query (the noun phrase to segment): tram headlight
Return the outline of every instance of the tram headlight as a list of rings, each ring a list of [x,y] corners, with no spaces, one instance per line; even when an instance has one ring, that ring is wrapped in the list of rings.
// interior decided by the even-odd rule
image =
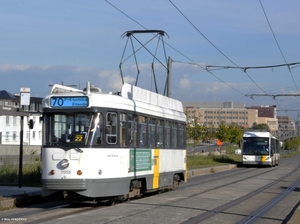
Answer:
[[[60,163],[60,164],[63,168],[67,168],[69,165],[69,161],[67,159],[63,159]]]
[[[54,175],[55,173],[54,169],[53,171],[52,169],[50,172],[50,175]]]
[[[82,175],[82,171],[80,170],[78,170],[77,173],[77,175]]]

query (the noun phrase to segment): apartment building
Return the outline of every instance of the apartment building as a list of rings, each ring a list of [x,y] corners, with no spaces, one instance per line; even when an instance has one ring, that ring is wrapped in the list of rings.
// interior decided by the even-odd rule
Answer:
[[[18,95],[14,95],[4,90],[0,91],[0,145],[20,145],[20,140],[21,124],[23,124],[23,145],[42,145],[42,123],[40,119],[41,115],[36,112],[41,111],[42,98],[30,97],[30,105],[26,106],[20,106],[20,98]],[[34,125],[33,129],[29,129],[29,120],[33,120]]]
[[[268,126],[270,131],[273,132],[277,131],[279,127],[278,124],[277,112],[277,108],[276,105],[271,105],[273,106],[267,105],[261,105],[257,106],[245,107],[248,109],[256,109],[258,113],[258,120],[257,124],[267,124]]]
[[[233,123],[237,125],[242,126],[246,128],[251,128],[254,123],[258,123],[258,114],[257,109],[247,109],[244,104],[240,103],[228,102],[183,102],[183,105],[187,114],[187,118],[190,119],[197,117],[199,123],[206,126],[211,126],[216,128],[223,122],[228,125]]]
[[[278,135],[282,137],[287,136],[292,136],[296,134],[296,127],[295,120],[294,122],[290,116],[277,116],[278,120]]]

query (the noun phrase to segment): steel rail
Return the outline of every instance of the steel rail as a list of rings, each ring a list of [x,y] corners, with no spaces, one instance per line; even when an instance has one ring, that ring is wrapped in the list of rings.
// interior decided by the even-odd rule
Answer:
[[[182,224],[197,224],[210,218],[226,210],[235,206],[248,199],[269,188],[282,181],[293,174],[294,173],[300,168],[300,164],[298,164],[298,166],[288,173],[276,180],[268,184],[249,193],[241,197],[224,204],[215,208],[209,210],[197,216],[191,218],[181,223]],[[279,201],[280,200],[276,200],[277,203],[272,206],[274,207]],[[293,188],[295,184],[288,188]],[[300,182],[300,180],[299,179],[296,183]],[[245,223],[243,222],[238,222],[241,223]],[[267,204],[270,202],[266,203]]]

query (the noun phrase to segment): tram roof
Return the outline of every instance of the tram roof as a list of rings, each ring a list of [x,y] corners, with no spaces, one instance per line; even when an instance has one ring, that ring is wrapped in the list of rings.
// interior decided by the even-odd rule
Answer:
[[[184,121],[186,120],[183,109],[182,103],[179,101],[156,93],[125,83],[123,86],[120,94],[106,93],[100,92],[89,92],[89,94],[85,91],[68,87],[63,91],[57,92],[51,91],[52,94],[43,99],[43,108],[50,108],[49,99],[50,101],[51,96],[80,96],[85,95],[89,96],[89,107],[116,108],[114,109],[134,110],[141,113],[150,114],[156,116],[163,116],[167,118],[180,120]],[[56,85],[56,89],[64,87]]]

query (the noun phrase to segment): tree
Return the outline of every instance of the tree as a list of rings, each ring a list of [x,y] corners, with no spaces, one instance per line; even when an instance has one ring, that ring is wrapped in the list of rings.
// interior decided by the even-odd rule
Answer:
[[[222,122],[219,126],[216,133],[216,137],[221,141],[224,142],[228,142],[230,138],[230,137],[227,125],[226,126],[225,122]]]
[[[243,132],[242,127],[237,125],[233,123],[228,127],[229,135],[229,142],[231,143],[235,143],[237,144],[242,140],[243,136]]]
[[[223,142],[227,142],[234,143],[238,144],[239,143],[243,136],[243,134],[242,127],[235,125],[237,124],[232,123],[232,124],[228,126],[223,122],[222,122],[220,126],[218,128],[216,135],[217,138]]]
[[[201,139],[202,140],[204,136],[206,131],[206,127],[205,127],[198,123],[198,118],[194,116],[193,118],[188,120],[187,122],[186,129],[187,135],[187,139],[192,139],[194,143],[199,143]]]
[[[270,130],[268,124],[265,123],[261,124],[257,124],[256,122],[254,123],[253,124],[252,129],[255,130],[265,131],[269,131]]]
[[[214,128],[213,127],[203,126],[203,140],[209,141],[210,142],[216,138],[216,132]]]

